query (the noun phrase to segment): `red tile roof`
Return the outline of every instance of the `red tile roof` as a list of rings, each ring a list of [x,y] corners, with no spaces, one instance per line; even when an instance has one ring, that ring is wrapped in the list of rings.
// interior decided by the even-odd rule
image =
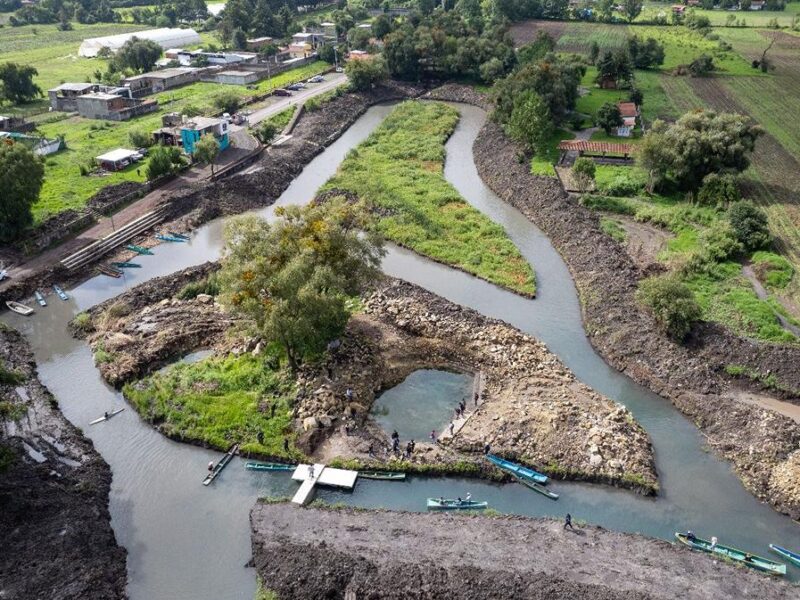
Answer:
[[[620,111],[622,117],[635,117],[638,113],[638,109],[635,103],[631,102],[619,102],[617,105]]]
[[[587,152],[594,154],[606,154],[629,155],[633,153],[635,146],[630,144],[592,141],[578,140],[562,140],[558,146],[559,150]]]

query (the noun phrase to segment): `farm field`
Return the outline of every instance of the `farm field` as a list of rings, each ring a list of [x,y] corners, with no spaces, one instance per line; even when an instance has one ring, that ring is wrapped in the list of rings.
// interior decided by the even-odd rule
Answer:
[[[707,10],[700,8],[692,8],[697,14],[707,16],[714,27],[724,27],[730,15],[734,16],[737,21],[744,21],[746,27],[766,27],[771,20],[776,19],[780,27],[790,27],[795,16],[800,15],[800,3],[794,2],[789,2],[783,11],[731,11],[719,9]],[[645,2],[643,11],[636,21],[648,21],[663,12],[669,19],[670,13],[670,4],[662,2],[651,2]]]

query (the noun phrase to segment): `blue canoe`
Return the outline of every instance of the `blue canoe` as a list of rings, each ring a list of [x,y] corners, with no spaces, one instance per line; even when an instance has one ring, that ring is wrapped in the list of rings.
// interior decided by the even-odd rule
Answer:
[[[126,245],[125,247],[126,249],[137,253],[141,255],[153,255],[153,252],[147,248],[141,246],[135,245]]]
[[[189,241],[190,237],[186,235],[179,232],[173,231],[172,231],[167,232],[172,236],[181,239]]]
[[[40,291],[36,290],[34,294],[36,300],[40,305],[44,307],[48,305],[43,295]]]
[[[794,552],[782,547],[772,544],[768,545],[772,551],[778,554],[796,566],[800,568],[800,554]]]
[[[532,481],[541,484],[545,484],[548,480],[547,476],[534,470],[490,454],[485,457],[495,465],[501,469],[510,473],[522,479]]]
[[[112,262],[111,265],[116,268],[122,269],[129,268],[141,268],[141,264],[130,262]]]
[[[188,240],[169,235],[159,234],[155,234],[155,238],[162,241],[169,242],[185,242]]]
[[[59,297],[60,299],[65,301],[68,300],[68,295],[66,294],[62,288],[57,285],[54,285],[53,288],[56,293]]]

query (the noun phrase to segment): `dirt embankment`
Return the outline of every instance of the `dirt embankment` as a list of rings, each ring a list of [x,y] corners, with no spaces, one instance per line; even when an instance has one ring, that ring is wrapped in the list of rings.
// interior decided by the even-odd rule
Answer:
[[[517,159],[518,150],[495,123],[487,123],[473,146],[479,174],[499,196],[517,208],[546,233],[569,267],[579,291],[586,329],[594,346],[611,365],[667,398],[697,423],[715,449],[733,463],[738,474],[753,493],[794,517],[800,516],[800,495],[797,483],[800,479],[800,426],[790,418],[733,400],[729,390],[730,380],[722,375],[726,364],[744,365],[755,372],[773,374],[781,384],[800,390],[800,349],[745,341],[718,327],[708,325],[698,328],[689,347],[677,345],[660,334],[652,318],[635,303],[634,294],[642,274],[623,248],[601,230],[598,216],[568,197],[554,180],[532,176]]]
[[[0,598],[14,600],[46,598],[50,600],[110,600],[126,598],[126,552],[117,543],[111,526],[108,507],[111,473],[108,466],[94,449],[91,442],[62,416],[55,399],[37,379],[35,363],[27,343],[18,332],[0,326],[0,364],[20,374],[22,381],[0,385],[0,465],[10,459],[10,466],[0,470]]]
[[[276,592],[279,598],[382,599],[417,598],[451,600],[476,600],[493,598],[627,600],[662,599],[719,600],[767,598],[785,600],[796,597],[796,588],[753,571],[725,564],[663,541],[586,526],[567,532],[557,521],[516,517],[496,517],[323,508],[302,508],[286,503],[261,503],[253,508],[250,518],[254,564],[266,587]]]

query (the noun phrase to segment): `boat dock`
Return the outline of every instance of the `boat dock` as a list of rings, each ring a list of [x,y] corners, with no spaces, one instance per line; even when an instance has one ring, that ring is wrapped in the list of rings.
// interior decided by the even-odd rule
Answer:
[[[312,500],[316,485],[322,485],[347,489],[353,489],[359,472],[328,467],[323,464],[299,464],[291,477],[297,481],[302,481],[301,485],[292,499],[293,504],[306,505]]]

